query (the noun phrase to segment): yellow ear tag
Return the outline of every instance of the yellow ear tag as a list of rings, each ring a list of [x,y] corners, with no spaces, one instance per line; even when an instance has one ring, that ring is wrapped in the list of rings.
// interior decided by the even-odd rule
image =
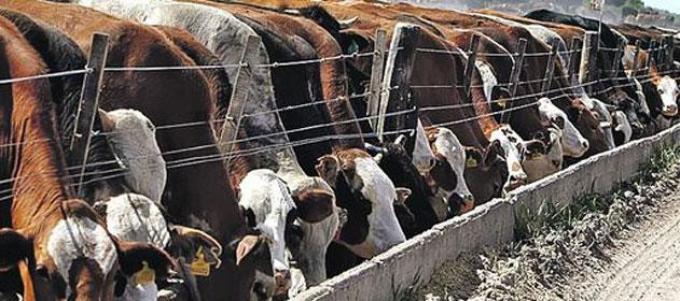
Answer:
[[[155,282],[155,271],[150,268],[149,267],[147,262],[143,261],[142,263],[143,267],[141,270],[133,275],[133,282],[137,285],[142,285],[151,283]]]
[[[466,167],[469,168],[473,168],[477,167],[478,163],[477,162],[474,158],[468,158],[466,161]]]
[[[190,269],[192,274],[196,276],[201,276],[206,277],[210,275],[210,265],[209,263],[205,261],[205,257],[203,253],[203,249],[200,245],[196,253],[196,256],[191,264]]]
[[[500,101],[499,99],[497,103],[499,107],[504,108],[506,107],[507,101],[506,99],[501,99]]]

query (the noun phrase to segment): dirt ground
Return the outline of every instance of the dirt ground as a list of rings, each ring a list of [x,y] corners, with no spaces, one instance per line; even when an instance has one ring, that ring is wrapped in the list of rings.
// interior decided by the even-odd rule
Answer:
[[[434,276],[429,284],[408,296],[403,300],[451,301],[464,300],[622,300],[680,300],[680,164],[675,156],[675,162],[649,175],[642,183],[625,185],[622,189],[607,196],[585,198],[579,208],[570,213],[556,212],[554,220],[541,226],[525,238],[501,250],[487,250],[479,254],[467,254],[443,266]]]

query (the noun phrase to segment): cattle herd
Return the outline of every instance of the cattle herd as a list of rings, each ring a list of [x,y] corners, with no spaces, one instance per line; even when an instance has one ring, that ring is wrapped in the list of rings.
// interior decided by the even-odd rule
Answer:
[[[254,300],[287,299],[372,257],[441,222],[591,156],[672,126],[678,111],[680,51],[673,51],[678,33],[671,29],[602,24],[596,20],[542,10],[519,16],[486,10],[464,12],[374,1],[255,0],[243,2],[195,0],[0,0],[0,300]],[[85,119],[88,81],[101,75],[85,150],[78,148],[84,136],[78,129]],[[100,74],[89,63],[96,57],[106,61]],[[99,33],[108,35],[108,44],[97,44]]]

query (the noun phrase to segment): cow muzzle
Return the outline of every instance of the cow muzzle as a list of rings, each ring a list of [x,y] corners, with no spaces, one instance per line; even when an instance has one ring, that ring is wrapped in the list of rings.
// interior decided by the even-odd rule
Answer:
[[[669,105],[664,105],[662,109],[662,114],[667,117],[672,117],[678,114],[678,106],[675,104],[667,104]]]
[[[288,291],[291,287],[291,275],[290,270],[277,270],[274,274],[274,278],[276,287],[274,294],[276,296],[287,296]]]

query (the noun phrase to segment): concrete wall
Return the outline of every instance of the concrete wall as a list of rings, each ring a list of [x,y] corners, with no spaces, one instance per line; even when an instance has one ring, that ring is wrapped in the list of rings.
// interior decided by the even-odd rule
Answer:
[[[368,261],[296,296],[293,300],[353,301],[358,300],[398,300],[402,293],[412,287],[428,282],[435,270],[446,261],[454,259],[463,252],[475,251],[485,247],[496,247],[512,241],[516,217],[528,211],[534,213],[546,202],[551,202],[558,207],[566,206],[575,198],[587,193],[604,193],[612,190],[615,184],[635,177],[641,166],[646,163],[655,150],[680,143],[680,124],[657,135],[633,142],[608,152],[595,156],[532,184],[520,188],[510,193],[507,199],[497,199],[478,207],[470,213],[448,220]]]

